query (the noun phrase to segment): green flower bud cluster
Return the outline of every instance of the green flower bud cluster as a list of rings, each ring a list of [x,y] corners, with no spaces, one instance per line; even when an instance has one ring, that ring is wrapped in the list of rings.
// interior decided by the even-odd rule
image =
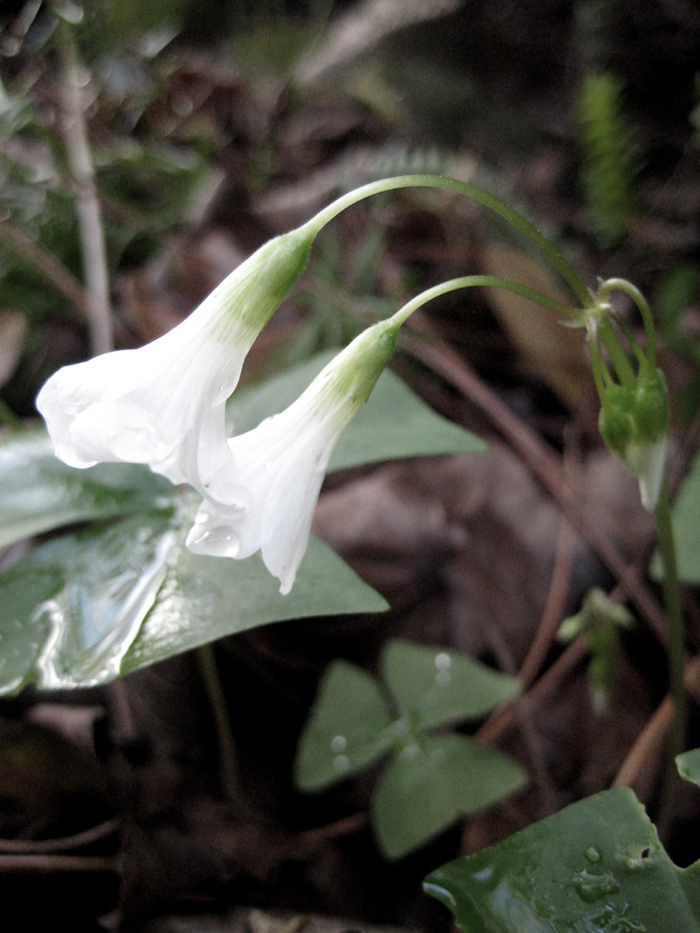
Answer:
[[[662,371],[658,367],[651,376],[641,376],[634,387],[612,385],[606,390],[599,415],[598,424],[601,435],[609,450],[622,460],[626,460],[631,445],[654,444],[667,438],[669,423],[669,408],[666,381]]]
[[[654,326],[648,306],[639,292],[625,280],[613,280],[602,284],[586,324],[588,331],[594,376],[601,403],[598,424],[601,435],[607,447],[630,471],[638,480],[642,505],[651,512],[656,508],[663,479],[666,444],[669,428],[669,405],[666,381],[662,371],[656,366]],[[606,298],[613,288],[621,289],[633,298],[642,312],[647,340],[646,354],[641,348],[625,323],[617,319],[617,325],[626,339],[632,358],[628,355],[613,324],[615,317]],[[614,373],[610,372],[603,356],[603,347],[606,352]]]

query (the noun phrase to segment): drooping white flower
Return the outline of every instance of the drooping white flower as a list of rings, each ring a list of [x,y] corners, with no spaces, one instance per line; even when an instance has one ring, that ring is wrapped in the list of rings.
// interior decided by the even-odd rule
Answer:
[[[207,493],[187,539],[187,547],[195,553],[243,559],[260,550],[267,569],[281,581],[280,593],[286,594],[291,590],[299,565],[307,547],[315,506],[331,455],[340,437],[369,396],[376,381],[392,355],[400,324],[389,319],[368,328],[324,368],[303,394],[283,412],[265,420],[257,428],[227,441],[232,459],[212,476]]]
[[[271,240],[233,271],[188,318],[168,333],[140,349],[115,351],[59,370],[43,385],[36,403],[47,424],[58,457],[72,467],[85,468],[100,462],[124,461],[146,464],[175,483],[188,481],[204,494],[209,479],[229,458],[224,422],[225,401],[237,385],[244,358],[258,335],[304,269],[316,229],[306,225]]]

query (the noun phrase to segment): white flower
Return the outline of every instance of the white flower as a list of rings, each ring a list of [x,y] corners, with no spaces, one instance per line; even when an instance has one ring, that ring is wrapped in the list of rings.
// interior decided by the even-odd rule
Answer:
[[[390,319],[370,327],[329,363],[301,396],[283,412],[265,420],[255,429],[228,440],[232,462],[221,467],[211,479],[207,493],[187,539],[187,547],[195,553],[243,559],[260,550],[267,569],[281,581],[280,593],[286,594],[291,590],[299,565],[307,547],[314,510],[330,457],[341,435],[369,396],[374,385],[393,353],[399,324]]]
[[[630,442],[625,452],[624,463],[633,475],[637,478],[641,501],[644,508],[648,511],[653,512],[657,506],[663,481],[667,443],[667,437],[663,437],[659,440],[654,442],[649,441],[640,443]]]
[[[185,321],[162,337],[139,349],[115,351],[57,371],[42,388],[36,403],[47,424],[58,457],[71,466],[85,469],[99,462],[125,461],[146,464],[175,483],[188,481],[204,494],[209,478],[229,460],[224,423],[224,403],[237,385],[243,361],[253,342],[304,269],[315,231],[307,225],[269,241],[228,276]]]

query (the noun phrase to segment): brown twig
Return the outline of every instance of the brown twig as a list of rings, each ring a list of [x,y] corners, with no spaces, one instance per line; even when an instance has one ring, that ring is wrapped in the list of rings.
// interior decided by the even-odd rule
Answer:
[[[113,872],[118,874],[122,871],[121,860],[118,856],[110,857],[63,855],[43,854],[41,855],[0,855],[0,872],[36,872],[47,873],[70,872]]]
[[[531,712],[541,703],[555,693],[561,684],[568,678],[587,655],[588,649],[584,638],[580,637],[570,644],[527,693],[508,704],[497,709],[475,733],[475,737],[486,743],[494,743],[518,724],[517,707],[525,702]]]
[[[69,836],[52,839],[38,840],[20,840],[0,839],[0,853],[23,855],[35,855],[69,851],[93,844],[115,833],[121,827],[121,821],[115,817],[85,831]]]
[[[86,320],[88,316],[88,296],[84,287],[56,257],[28,235],[16,222],[9,218],[4,218],[0,223],[0,239],[5,247],[32,264],[54,288],[77,308]]]
[[[574,528],[566,518],[561,518],[556,550],[556,558],[546,602],[538,628],[525,659],[518,673],[519,677],[527,687],[532,683],[542,667],[562,619],[569,587],[576,536]]]
[[[86,314],[88,319],[92,356],[112,350],[113,341],[105,240],[86,125],[82,83],[74,39],[67,24],[62,24],[62,39],[59,45],[62,60],[61,81],[61,125],[70,167],[77,193],[77,211],[87,292]]]
[[[668,735],[673,722],[674,708],[672,697],[668,694],[644,727],[619,770],[613,782],[614,787],[632,787],[636,783],[645,762],[649,761],[660,744],[667,741]],[[700,656],[696,656],[685,665],[684,680],[688,692],[693,693],[700,688]]]

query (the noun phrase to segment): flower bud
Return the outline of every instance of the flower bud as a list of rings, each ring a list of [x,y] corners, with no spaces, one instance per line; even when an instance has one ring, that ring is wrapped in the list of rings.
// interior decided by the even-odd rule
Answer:
[[[601,435],[609,450],[618,457],[638,480],[642,505],[651,512],[656,508],[662,481],[669,424],[669,409],[667,388],[663,372],[657,368],[651,375],[640,375],[634,388],[614,384],[607,388],[603,399],[598,422]]]

